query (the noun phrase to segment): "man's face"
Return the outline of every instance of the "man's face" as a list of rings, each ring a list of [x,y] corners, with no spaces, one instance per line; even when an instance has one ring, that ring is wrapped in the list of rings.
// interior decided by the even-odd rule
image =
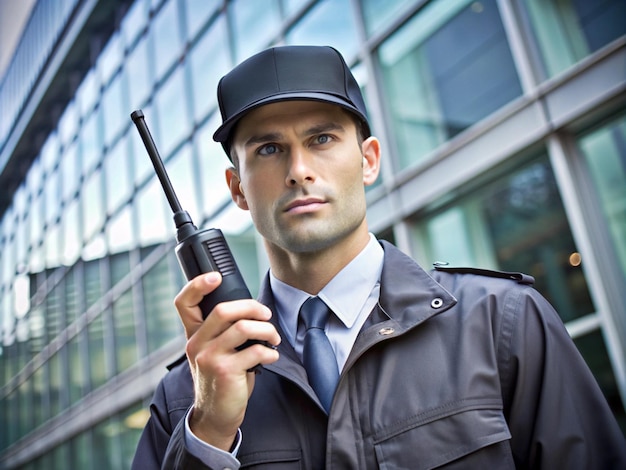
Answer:
[[[359,228],[367,230],[365,220],[366,208],[364,186],[373,183],[378,173],[378,143],[374,137],[359,145],[353,118],[339,106],[313,101],[287,101],[263,106],[250,112],[239,122],[233,138],[233,147],[238,157],[239,178],[241,185],[230,183],[234,199],[243,209],[249,209],[256,227],[271,248],[276,248],[295,253],[303,253],[319,251],[351,236]],[[369,148],[373,140],[375,156]]]

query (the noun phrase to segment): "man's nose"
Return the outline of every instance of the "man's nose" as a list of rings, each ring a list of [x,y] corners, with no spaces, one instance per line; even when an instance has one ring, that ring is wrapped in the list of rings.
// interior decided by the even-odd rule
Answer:
[[[312,155],[303,148],[304,147],[296,146],[291,148],[288,161],[289,165],[286,181],[287,186],[303,185],[315,181],[315,175],[312,164],[313,162]]]

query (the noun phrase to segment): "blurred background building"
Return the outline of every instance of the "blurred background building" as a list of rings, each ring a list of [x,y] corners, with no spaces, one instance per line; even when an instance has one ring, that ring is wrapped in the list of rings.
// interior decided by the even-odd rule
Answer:
[[[536,287],[554,304],[600,385],[624,430],[626,421],[626,0],[38,0],[1,0],[3,62],[0,75],[0,469],[127,469],[147,414],[150,397],[167,364],[182,354],[185,340],[172,301],[183,280],[173,253],[174,227],[167,204],[129,114],[142,108],[182,203],[199,226],[223,229],[254,294],[268,265],[248,215],[232,206],[222,173],[228,161],[210,136],[220,121],[215,92],[218,78],[250,54],[274,44],[328,44],[343,52],[365,92],[374,132],[384,142],[383,172],[377,185],[368,190],[370,230],[393,242],[425,266],[439,260],[461,265],[526,272],[536,277]],[[17,30],[12,46],[8,30]]]

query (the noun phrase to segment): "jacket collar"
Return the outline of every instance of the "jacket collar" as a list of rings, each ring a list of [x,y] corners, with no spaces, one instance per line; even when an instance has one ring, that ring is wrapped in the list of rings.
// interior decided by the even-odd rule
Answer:
[[[380,241],[385,253],[381,278],[381,291],[378,307],[380,321],[368,322],[358,337],[346,365],[346,369],[367,349],[376,343],[400,336],[433,316],[446,311],[458,301],[411,258],[386,241]],[[297,381],[306,383],[306,374],[289,342],[284,340],[279,347],[280,358],[277,362],[265,367],[270,370],[274,370]],[[267,274],[261,286],[258,300],[274,311],[274,301],[269,282],[269,277]],[[271,318],[280,335],[284,337],[277,318]]]

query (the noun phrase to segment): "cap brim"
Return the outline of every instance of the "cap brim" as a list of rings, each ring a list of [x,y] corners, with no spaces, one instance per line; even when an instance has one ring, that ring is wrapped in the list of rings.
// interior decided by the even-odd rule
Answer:
[[[217,142],[224,144],[228,141],[233,128],[243,116],[252,110],[263,105],[284,101],[307,100],[326,102],[338,105],[355,114],[367,124],[367,119],[354,105],[343,99],[334,95],[320,92],[310,92],[308,93],[298,92],[296,93],[289,93],[279,94],[265,98],[249,105],[227,120],[217,129],[213,135],[213,139]]]

